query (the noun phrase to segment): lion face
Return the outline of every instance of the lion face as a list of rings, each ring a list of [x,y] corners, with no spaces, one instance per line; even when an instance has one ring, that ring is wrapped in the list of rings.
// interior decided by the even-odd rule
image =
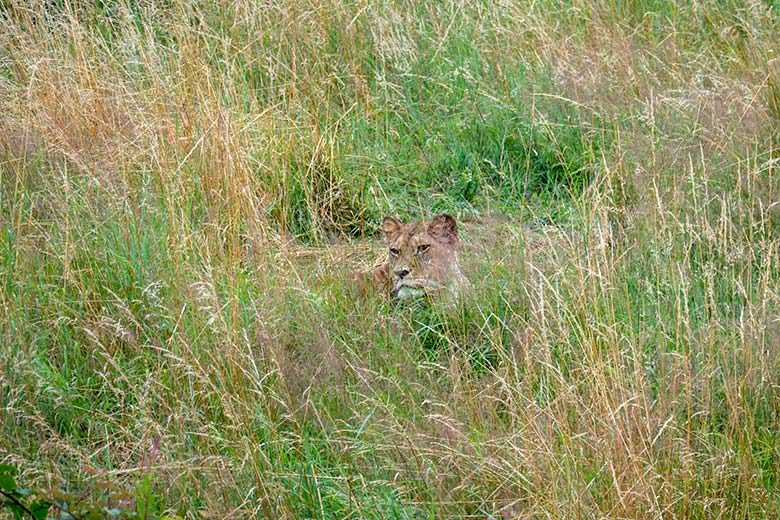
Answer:
[[[383,270],[388,278],[387,282],[393,297],[404,298],[426,294],[440,295],[445,292],[454,297],[466,282],[460,271],[458,254],[459,244],[455,219],[448,215],[438,215],[426,225],[419,223],[404,224],[395,217],[384,218],[381,228],[388,250],[388,258]]]

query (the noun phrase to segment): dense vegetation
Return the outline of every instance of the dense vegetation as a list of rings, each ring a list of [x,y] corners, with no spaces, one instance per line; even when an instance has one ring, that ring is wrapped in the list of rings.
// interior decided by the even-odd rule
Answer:
[[[193,2],[183,0],[5,1],[0,4],[0,484],[6,510],[26,515],[11,499],[51,504],[50,515],[78,506],[83,517],[346,518],[780,518],[780,151],[780,6],[774,1],[597,0],[370,2],[364,0]],[[344,289],[344,273],[369,266],[381,250],[374,230],[385,214],[422,219],[440,211],[459,216],[470,294],[456,305],[393,305],[378,297],[354,302]]]

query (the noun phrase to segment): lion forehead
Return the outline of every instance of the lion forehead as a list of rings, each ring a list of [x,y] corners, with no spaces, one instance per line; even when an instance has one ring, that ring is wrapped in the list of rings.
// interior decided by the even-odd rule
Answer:
[[[404,233],[395,238],[394,240],[389,243],[389,247],[400,250],[405,248],[405,247],[409,242],[411,237],[408,234]]]
[[[430,241],[430,237],[425,238],[427,234],[417,229],[411,227],[405,230],[388,245],[392,248],[399,249],[399,250],[404,249],[408,246],[415,247],[421,243]]]

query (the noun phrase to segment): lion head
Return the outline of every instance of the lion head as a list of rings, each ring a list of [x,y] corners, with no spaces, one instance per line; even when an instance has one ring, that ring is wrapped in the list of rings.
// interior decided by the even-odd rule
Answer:
[[[386,217],[382,223],[381,230],[388,249],[387,263],[381,268],[387,278],[385,282],[392,296],[400,298],[425,295],[444,296],[457,296],[460,290],[467,282],[460,270],[459,261],[459,244],[456,221],[452,216],[442,214],[437,216],[426,224],[416,222],[405,224],[395,217]]]

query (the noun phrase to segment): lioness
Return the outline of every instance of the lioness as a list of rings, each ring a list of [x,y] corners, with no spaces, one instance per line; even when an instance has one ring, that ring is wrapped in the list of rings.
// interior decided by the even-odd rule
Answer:
[[[468,284],[459,267],[459,244],[456,221],[452,216],[442,214],[435,217],[427,225],[415,222],[404,224],[395,217],[386,217],[380,227],[388,252],[386,262],[380,267],[371,273],[359,273],[353,277],[361,293],[366,293],[368,289],[387,292],[392,296],[400,299],[425,295],[451,297],[456,297],[461,289]]]

